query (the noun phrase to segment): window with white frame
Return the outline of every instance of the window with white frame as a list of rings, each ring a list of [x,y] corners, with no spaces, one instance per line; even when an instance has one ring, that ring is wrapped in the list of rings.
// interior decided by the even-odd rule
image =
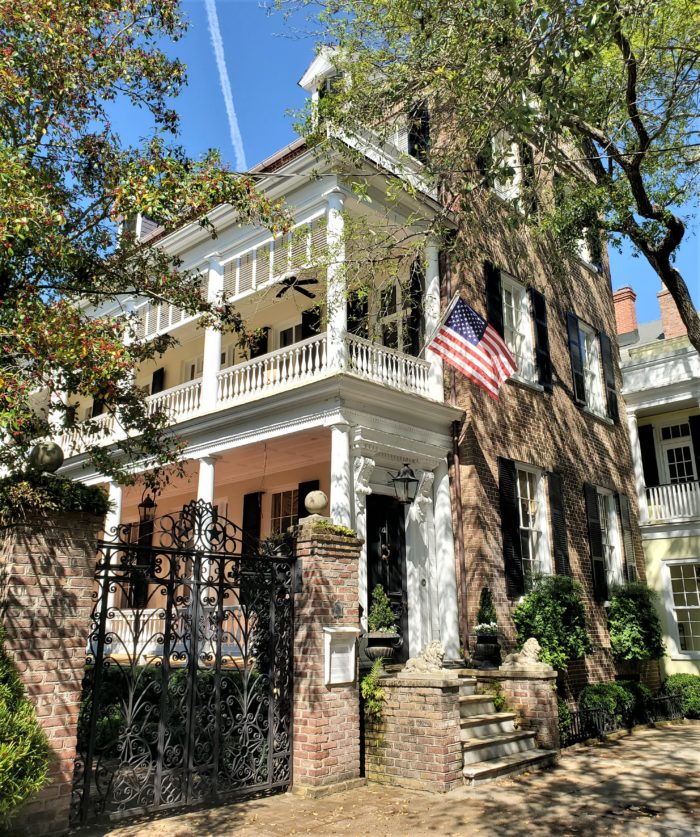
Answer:
[[[671,597],[678,637],[678,651],[683,652],[700,652],[700,560],[684,562],[668,565],[671,587]]]
[[[579,321],[579,335],[584,379],[586,406],[592,411],[601,415],[605,415],[605,406],[600,351],[600,345],[597,334],[592,328]]]
[[[537,375],[534,358],[532,320],[526,288],[504,274],[501,274],[504,338],[506,343],[515,356],[517,364],[517,377],[532,382],[537,381]]]
[[[520,537],[523,568],[526,590],[530,588],[534,576],[550,573],[551,569],[543,471],[518,464],[517,469],[517,479]]]
[[[188,360],[183,363],[183,372],[182,379],[183,383],[189,382],[193,381],[202,376],[203,368],[203,357]]]
[[[661,440],[661,450],[662,464],[666,481],[672,484],[690,482],[696,479],[693,449],[689,423],[684,421],[676,424],[664,426],[660,428]]]
[[[623,583],[623,564],[619,522],[614,494],[604,489],[597,487],[597,496],[603,552],[605,563],[607,580],[609,589]]]
[[[271,495],[271,499],[270,534],[278,534],[286,532],[289,527],[295,525],[298,521],[298,489],[285,490]]]
[[[281,329],[278,333],[278,348],[285,348],[294,344],[302,340],[302,335],[303,331],[301,322],[298,324]]]

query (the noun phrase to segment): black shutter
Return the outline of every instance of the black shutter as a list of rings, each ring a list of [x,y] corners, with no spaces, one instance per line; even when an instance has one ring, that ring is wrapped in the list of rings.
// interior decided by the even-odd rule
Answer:
[[[616,422],[619,420],[618,401],[616,390],[615,377],[615,366],[613,354],[612,343],[607,334],[600,332],[599,335],[604,382],[606,391],[607,411],[607,416]]]
[[[312,491],[319,490],[320,484],[318,480],[313,480],[298,484],[298,495],[297,520],[308,516],[309,514],[304,504],[305,498]]]
[[[347,299],[347,332],[353,334],[366,338],[368,334],[368,298],[366,293],[360,294],[356,291],[350,293]]]
[[[571,575],[568,547],[567,531],[563,495],[563,482],[560,474],[552,472],[548,474],[549,506],[552,530],[552,537],[555,573],[559,575]]]
[[[151,395],[162,392],[165,387],[165,369],[161,367],[153,372],[151,386]]]
[[[426,102],[419,102],[412,106],[409,112],[408,141],[408,154],[422,162],[426,162],[430,141],[430,131],[429,112]]]
[[[506,593],[509,598],[516,598],[525,592],[524,577],[522,559],[522,549],[520,539],[520,524],[518,507],[517,470],[514,461],[498,457],[500,505],[506,587]]]
[[[656,454],[654,439],[654,429],[653,425],[644,425],[638,427],[638,433],[642,462],[645,484],[648,487],[659,485],[659,475]]]
[[[256,358],[268,353],[268,339],[270,328],[266,326],[258,330],[258,333],[251,339],[249,349],[250,359]]]
[[[422,260],[416,259],[411,266],[410,275],[410,282],[408,290],[408,298],[404,304],[404,308],[409,308],[406,322],[407,334],[404,343],[404,351],[415,357],[419,355],[422,347],[424,327],[423,307],[424,289],[425,280]]]
[[[502,336],[504,336],[502,293],[500,270],[487,260],[484,264],[484,269],[486,292],[487,322]]]
[[[632,577],[628,568],[633,567],[636,575],[636,560],[634,552],[634,543],[632,533],[632,519],[630,501],[626,494],[618,493],[616,497],[618,512],[621,525],[623,547],[624,553],[624,578],[628,579]]]
[[[588,527],[594,598],[598,602],[604,602],[608,597],[608,588],[599,511],[596,486],[585,483],[584,489]]]
[[[522,142],[520,146],[521,179],[523,195],[523,205],[529,213],[536,213],[538,208],[538,203],[536,191],[536,175],[533,148],[528,142]]]
[[[98,398],[93,399],[91,413],[91,417],[94,418],[100,415],[104,412],[105,408],[105,404],[103,400]]]
[[[700,480],[700,416],[694,415],[689,418],[689,424],[694,453],[695,463],[695,475],[696,479]]]
[[[567,313],[567,324],[569,348],[572,372],[573,384],[573,391],[574,399],[577,404],[585,404],[586,400],[584,376],[583,371],[583,361],[580,342],[579,319],[571,313]]]
[[[247,557],[256,554],[261,533],[261,512],[262,492],[253,492],[244,495],[243,502],[242,537],[242,554]]]
[[[321,333],[321,311],[319,306],[314,306],[301,312],[301,339],[305,339]]]
[[[548,329],[546,305],[544,296],[534,288],[530,288],[529,292],[532,316],[535,324],[535,349],[538,372],[538,382],[548,391],[552,391],[552,369],[549,345]]]

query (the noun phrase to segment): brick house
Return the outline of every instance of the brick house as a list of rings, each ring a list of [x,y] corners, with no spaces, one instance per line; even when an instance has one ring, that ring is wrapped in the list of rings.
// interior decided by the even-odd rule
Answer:
[[[362,138],[363,168],[374,167],[366,201],[352,191],[353,166],[342,175],[336,162],[298,140],[259,165],[260,187],[271,197],[284,199],[294,216],[294,231],[283,240],[258,229],[241,227],[226,206],[211,211],[220,235],[214,244],[196,224],[172,233],[146,226],[142,232],[205,276],[210,296],[223,291],[237,304],[247,327],[260,335],[253,346],[241,347],[235,338],[200,326],[174,307],[133,300],[145,336],[171,332],[180,344],[137,374],[154,408],[167,408],[176,431],[185,439],[186,479],[172,482],[158,500],[159,513],[174,511],[194,496],[214,503],[255,537],[282,531],[303,515],[304,494],[318,486],[329,494],[331,519],[355,529],[364,542],[360,571],[360,602],[365,620],[372,588],[381,581],[400,610],[404,660],[439,638],[450,661],[461,659],[460,640],[473,627],[481,587],[491,586],[509,643],[515,638],[510,613],[535,573],[571,572],[583,585],[595,651],[575,672],[574,684],[614,676],[603,609],[610,584],[644,572],[638,527],[628,498],[634,495],[634,479],[621,388],[607,255],[582,244],[580,258],[569,258],[507,227],[501,200],[517,198],[518,183],[476,196],[478,214],[488,221],[470,230],[466,243],[475,256],[469,264],[449,264],[429,237],[420,258],[389,276],[374,268],[364,300],[353,299],[343,264],[362,260],[362,246],[344,239],[346,225],[383,223],[388,212],[417,236],[443,210],[436,195],[420,188],[388,206],[384,187],[393,167],[407,167],[420,187],[420,152],[427,122],[412,119],[389,149]],[[518,358],[519,375],[505,384],[497,403],[424,348],[443,307],[457,290],[502,333]],[[71,431],[61,441],[68,456],[63,473],[96,484],[105,478],[87,468],[77,435]],[[137,522],[138,490],[108,485],[115,510],[106,523]],[[408,508],[395,500],[390,478],[405,462],[418,479],[416,500]],[[322,51],[299,82],[315,98],[334,70]],[[112,416],[99,414],[99,404],[78,404],[78,415],[105,424],[105,444],[118,440]],[[461,419],[458,475],[450,472],[453,425]],[[320,248],[335,252],[322,271],[313,256]],[[453,499],[456,477],[462,490],[462,518],[456,515]]]

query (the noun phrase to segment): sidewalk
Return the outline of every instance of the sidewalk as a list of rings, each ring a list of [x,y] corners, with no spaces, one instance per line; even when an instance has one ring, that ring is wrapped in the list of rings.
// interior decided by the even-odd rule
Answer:
[[[529,837],[535,835],[598,837],[628,836],[695,837],[700,834],[700,725],[691,723],[650,730],[641,728],[630,735],[608,743],[566,751],[555,769],[438,795],[372,785],[315,800],[303,799],[288,794],[114,828],[86,832],[92,837],[254,837],[280,837],[290,835],[346,835],[350,837],[439,837],[446,835]]]

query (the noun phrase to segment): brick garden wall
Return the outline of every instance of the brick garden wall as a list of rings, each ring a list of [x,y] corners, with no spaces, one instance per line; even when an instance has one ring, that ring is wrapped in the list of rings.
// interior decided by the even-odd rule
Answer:
[[[473,255],[471,260],[449,268],[443,287],[443,305],[457,289],[480,315],[486,316],[486,299],[483,263],[487,259],[526,286],[532,286],[544,295],[547,308],[550,348],[553,371],[553,393],[515,382],[506,382],[497,402],[459,373],[446,366],[445,386],[450,399],[467,412],[460,441],[460,474],[464,511],[462,521],[454,520],[454,527],[463,526],[468,594],[468,629],[476,623],[479,595],[484,584],[492,589],[500,623],[505,629],[504,652],[512,648],[516,632],[510,615],[516,603],[506,597],[499,499],[498,456],[519,461],[562,475],[570,561],[574,577],[582,583],[594,651],[570,681],[574,691],[591,682],[614,678],[615,669],[610,655],[604,608],[593,600],[592,576],[583,485],[585,481],[626,494],[631,499],[636,567],[641,581],[645,579],[644,557],[636,516],[636,495],[624,403],[619,399],[620,420],[615,424],[585,411],[574,404],[566,322],[568,310],[609,336],[617,356],[615,312],[607,269],[600,274],[545,242],[535,246],[525,230],[512,229],[500,216],[499,202],[493,195],[480,201],[475,193],[473,211],[483,222],[472,224],[462,241]],[[618,399],[623,380],[617,368],[616,379]]]
[[[365,729],[365,774],[369,781],[434,792],[446,792],[462,785],[463,756],[460,737],[459,686],[457,679],[448,680],[437,677],[431,680],[390,677],[381,680],[380,685],[386,695],[382,718],[379,722],[367,722]]]
[[[358,571],[361,542],[355,538],[334,535],[302,526],[297,539],[297,555],[302,567],[302,591],[295,599],[293,776],[295,792],[312,793],[321,788],[358,779],[360,775],[360,722],[359,689],[357,679],[351,684],[326,686],[324,682],[324,627],[359,627],[359,604]]]
[[[27,694],[36,707],[39,720],[48,737],[53,753],[47,785],[19,811],[11,833],[38,835],[63,833],[67,831],[86,645],[93,603],[92,596],[96,541],[102,525],[102,518],[73,514],[64,514],[54,517],[31,518],[2,530],[2,554],[0,558],[0,610],[6,633],[6,649],[13,659],[25,685]]]

